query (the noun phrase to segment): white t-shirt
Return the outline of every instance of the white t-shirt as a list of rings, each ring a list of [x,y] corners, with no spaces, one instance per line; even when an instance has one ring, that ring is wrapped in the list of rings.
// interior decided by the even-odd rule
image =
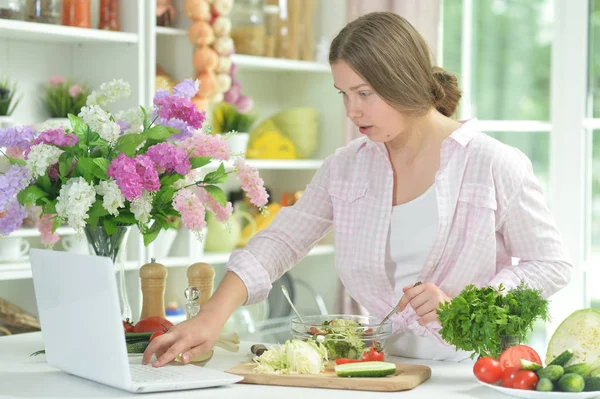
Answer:
[[[393,207],[386,251],[386,271],[394,289],[397,303],[403,295],[402,287],[413,285],[418,279],[418,275],[432,247],[437,234],[439,219],[435,183],[427,191],[417,198],[409,202]],[[453,348],[447,347],[432,339],[415,335],[410,332],[396,334],[389,339],[386,345],[386,349],[391,355],[438,360],[460,361],[469,357],[468,353],[462,351],[458,352]]]

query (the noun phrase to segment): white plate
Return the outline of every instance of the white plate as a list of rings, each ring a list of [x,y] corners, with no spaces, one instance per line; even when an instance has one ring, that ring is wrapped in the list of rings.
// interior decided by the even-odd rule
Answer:
[[[503,393],[510,396],[527,399],[543,399],[547,398],[566,399],[577,399],[594,398],[600,396],[600,391],[571,393],[572,392],[544,392],[529,390],[523,390],[503,387],[486,383],[476,380],[480,384]]]

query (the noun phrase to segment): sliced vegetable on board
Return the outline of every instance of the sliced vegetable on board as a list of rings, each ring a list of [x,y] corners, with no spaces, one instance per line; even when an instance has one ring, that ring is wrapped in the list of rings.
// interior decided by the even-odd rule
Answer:
[[[340,377],[383,377],[395,374],[396,372],[396,364],[388,362],[368,361],[370,362],[347,363],[349,364],[335,365],[335,373]]]

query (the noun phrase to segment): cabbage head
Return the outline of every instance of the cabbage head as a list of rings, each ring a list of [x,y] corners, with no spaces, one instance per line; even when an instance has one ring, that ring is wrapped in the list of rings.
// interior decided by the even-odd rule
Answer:
[[[593,309],[582,309],[574,312],[565,319],[559,326],[552,336],[548,345],[545,362],[547,364],[566,350],[571,349],[575,353],[566,365],[581,363],[587,363],[590,367],[595,368],[600,366],[600,312]]]

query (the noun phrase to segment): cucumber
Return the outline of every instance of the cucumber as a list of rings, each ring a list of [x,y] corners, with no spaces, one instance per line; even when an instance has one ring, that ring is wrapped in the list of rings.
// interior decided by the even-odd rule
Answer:
[[[536,363],[525,359],[521,359],[520,364],[521,362],[521,369],[526,370],[537,371],[543,368],[542,365]]]
[[[569,373],[573,373],[578,374],[584,377],[588,376],[590,373],[590,368],[587,364],[583,363],[577,363],[579,364],[574,364],[564,367],[564,372],[565,374]]]
[[[554,382],[560,379],[564,374],[564,370],[562,366],[556,365],[550,365],[544,368],[543,368],[537,372],[537,374],[540,379],[542,378],[546,378],[553,382]]]
[[[573,349],[569,349],[564,351],[550,362],[548,366],[552,365],[556,365],[563,366],[573,357],[574,353]]]
[[[584,378],[585,385],[584,390],[585,391],[600,391],[600,376],[589,376]]]
[[[348,364],[335,365],[335,373],[340,377],[383,377],[388,375],[392,375],[396,373],[396,367],[395,363],[375,361],[368,361],[368,362],[346,363]]]
[[[560,391],[567,392],[583,392],[585,384],[583,377],[577,374],[572,373],[568,373],[563,375],[559,380],[557,385]]]
[[[547,378],[541,378],[538,382],[536,386],[536,390],[538,391],[549,392],[553,391],[554,386],[553,385],[552,381],[551,381]]]
[[[147,341],[138,341],[136,342],[127,344],[127,352],[130,353],[143,353],[148,345],[150,343]]]

